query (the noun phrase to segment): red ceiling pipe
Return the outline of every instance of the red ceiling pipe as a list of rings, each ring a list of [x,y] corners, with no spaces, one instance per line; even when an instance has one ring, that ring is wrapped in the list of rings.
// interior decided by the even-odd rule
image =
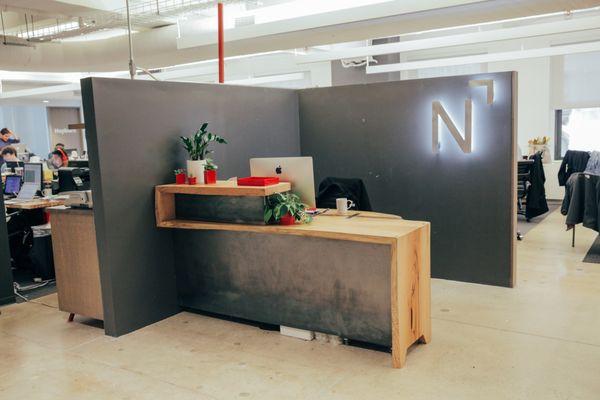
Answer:
[[[223,17],[223,4],[218,2],[218,57],[219,79],[219,83],[224,83],[224,50]]]

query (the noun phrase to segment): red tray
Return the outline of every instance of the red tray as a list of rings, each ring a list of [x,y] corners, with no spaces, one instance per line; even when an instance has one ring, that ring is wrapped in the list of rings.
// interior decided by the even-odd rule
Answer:
[[[240,186],[266,186],[278,184],[280,182],[279,177],[247,177],[243,178],[238,178],[236,183]]]

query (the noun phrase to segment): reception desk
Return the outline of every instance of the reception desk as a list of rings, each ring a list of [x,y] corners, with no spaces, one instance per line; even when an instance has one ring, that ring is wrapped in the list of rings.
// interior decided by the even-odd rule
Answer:
[[[352,212],[347,216],[337,215],[333,209],[317,216],[308,224],[288,226],[233,223],[183,219],[178,215],[177,194],[209,196],[226,193],[197,184],[193,188],[175,185],[156,187],[156,215],[158,227],[174,229],[175,258],[179,303],[181,307],[256,321],[337,335],[343,338],[391,347],[393,367],[404,366],[407,349],[416,342],[428,342],[431,336],[430,317],[430,268],[429,223],[404,220],[396,216],[369,212]],[[242,190],[229,187],[227,196],[237,196]],[[246,192],[240,197],[251,196],[262,197],[265,192]],[[198,208],[203,205],[199,197]]]

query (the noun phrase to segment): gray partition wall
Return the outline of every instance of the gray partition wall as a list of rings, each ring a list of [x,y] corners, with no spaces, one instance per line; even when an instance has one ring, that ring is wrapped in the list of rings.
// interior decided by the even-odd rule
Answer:
[[[501,73],[414,80],[299,90],[301,148],[304,155],[313,157],[316,183],[328,176],[364,179],[374,210],[401,215],[405,219],[431,221],[431,263],[432,277],[505,286],[513,286],[515,203],[514,190],[515,138],[514,103],[516,73]],[[468,145],[467,125],[472,122],[472,145]],[[450,132],[448,118],[454,122],[456,138]],[[434,132],[438,132],[439,146],[434,146]]]
[[[298,111],[297,94],[291,90],[214,85],[90,78],[82,81],[82,91],[91,174],[106,331],[108,335],[118,336],[179,312],[175,279],[172,231],[157,229],[154,213],[154,186],[174,182],[173,168],[185,168],[186,156],[179,141],[179,135],[190,135],[204,122],[209,122],[209,129],[227,138],[230,145],[216,145],[214,157],[222,177],[249,175],[249,158],[255,157],[299,155]]]
[[[11,267],[8,235],[3,195],[0,198],[0,257],[0,305],[14,302],[15,300],[13,285],[13,279]]]
[[[172,169],[184,167],[186,157],[178,136],[191,134],[204,122],[209,122],[209,129],[227,138],[231,144],[215,146],[220,179],[249,174],[248,159],[255,157],[308,155],[313,157],[316,183],[327,176],[356,177],[364,180],[375,210],[431,222],[432,277],[507,286],[514,282],[514,174],[516,73],[487,74],[299,90],[292,90],[221,85],[91,78],[81,81],[90,163],[106,331],[110,335],[120,335],[174,314],[179,311],[174,262],[174,246],[180,251],[195,251],[183,247],[184,241],[173,241],[172,231],[157,229],[154,212],[154,186],[175,181]]]

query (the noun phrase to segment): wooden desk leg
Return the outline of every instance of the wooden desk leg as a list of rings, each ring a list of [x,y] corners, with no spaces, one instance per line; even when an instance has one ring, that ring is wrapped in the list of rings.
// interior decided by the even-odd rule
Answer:
[[[75,314],[74,313],[70,313],[68,319],[69,324],[71,322],[73,322]]]
[[[416,342],[425,343],[431,341],[430,310],[430,270],[429,247],[429,226],[400,239],[392,247],[391,283],[392,287],[392,367],[401,368],[405,365],[408,348]]]

